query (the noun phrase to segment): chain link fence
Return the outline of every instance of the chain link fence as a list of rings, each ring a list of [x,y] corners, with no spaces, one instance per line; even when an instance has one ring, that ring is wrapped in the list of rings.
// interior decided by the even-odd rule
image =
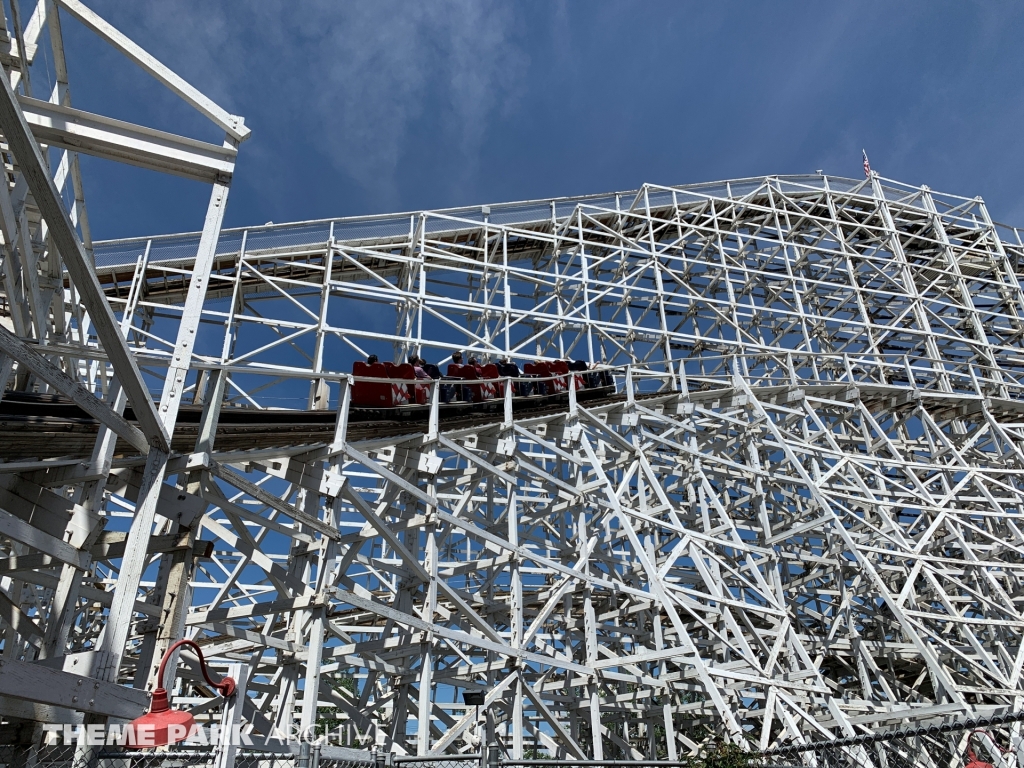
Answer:
[[[403,756],[393,755],[389,757],[392,768],[479,768],[481,764],[481,755],[477,753],[471,754],[470,753],[457,755],[420,756]]]
[[[714,745],[697,755],[676,761],[662,760],[638,760],[618,759],[602,760],[538,759],[515,760],[503,759],[494,760],[483,768],[557,768],[561,766],[576,768],[760,768],[750,753],[737,746],[721,751]],[[772,764],[771,768],[782,768]]]
[[[212,768],[217,764],[216,752],[208,747],[191,749],[184,748],[144,750],[127,750],[107,747],[67,745],[45,746],[35,750],[26,745],[0,746],[0,768],[192,768]],[[296,768],[296,756],[289,754],[244,750],[239,750],[235,756],[234,762],[235,768]]]
[[[375,750],[361,755],[351,748],[313,745],[310,752],[309,768],[385,768],[385,755]],[[295,768],[304,768],[300,760]]]
[[[752,760],[752,768],[782,768],[792,766],[807,766],[813,768],[1013,768],[1024,767],[1024,734],[1022,728],[1024,713],[1019,712],[951,723],[930,725],[777,749],[762,753]]]
[[[34,749],[27,745],[0,745],[0,768],[219,768],[228,764],[216,749],[209,747],[131,750],[112,747],[82,746],[74,744],[62,744]],[[297,745],[268,750],[241,747],[236,750],[230,763],[235,768],[378,768],[373,753],[318,745]],[[384,755],[380,755],[379,768],[383,768]]]
[[[205,768],[274,768],[556,768],[560,766],[578,768],[1024,768],[1024,711],[950,723],[939,723],[786,747],[756,753],[735,745],[677,761],[631,760],[578,761],[545,757],[512,761],[495,746],[488,755],[476,754],[409,756],[317,744],[285,745],[271,749],[239,747],[230,762],[215,748],[208,747],[137,750],[69,744],[33,748],[28,745],[0,745],[0,768]]]

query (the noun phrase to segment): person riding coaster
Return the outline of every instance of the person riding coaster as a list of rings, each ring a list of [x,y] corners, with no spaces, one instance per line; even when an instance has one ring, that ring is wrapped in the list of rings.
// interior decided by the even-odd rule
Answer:
[[[482,363],[478,357],[470,356],[467,364],[462,365],[463,353],[454,352],[446,374],[442,376],[438,366],[427,363],[420,355],[411,355],[406,364],[377,363],[377,355],[367,355],[367,363],[357,362],[352,369],[357,378],[372,376],[371,369],[377,372],[375,378],[405,379],[409,384],[391,383],[391,392],[381,396],[370,395],[367,387],[375,386],[368,382],[356,381],[353,404],[359,407],[394,407],[400,405],[427,405],[430,400],[431,385],[423,382],[439,380],[439,401],[446,405],[456,402],[470,404],[491,401],[504,397],[507,379],[511,379],[513,397],[564,395],[569,389],[571,375],[577,391],[614,385],[607,371],[594,371],[595,366],[582,361],[565,360],[527,362],[523,370],[507,355],[492,363]],[[390,386],[382,383],[378,388]]]

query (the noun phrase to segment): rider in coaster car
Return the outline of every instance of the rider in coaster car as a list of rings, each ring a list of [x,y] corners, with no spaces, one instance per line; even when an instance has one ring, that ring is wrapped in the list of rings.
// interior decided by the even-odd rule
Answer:
[[[431,377],[424,369],[425,362],[419,356],[414,356],[410,358],[410,363],[413,367],[414,374],[416,379],[430,379]]]

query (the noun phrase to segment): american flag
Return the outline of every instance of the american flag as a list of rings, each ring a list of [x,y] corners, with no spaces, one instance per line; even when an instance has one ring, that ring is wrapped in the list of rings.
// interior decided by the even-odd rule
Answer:
[[[863,167],[866,178],[870,178],[871,174],[871,169],[866,150],[862,149],[863,159]]]

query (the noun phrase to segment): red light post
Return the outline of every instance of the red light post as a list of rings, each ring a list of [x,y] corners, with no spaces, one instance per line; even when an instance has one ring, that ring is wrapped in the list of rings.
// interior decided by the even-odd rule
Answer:
[[[189,712],[170,708],[168,694],[163,685],[165,667],[173,652],[183,646],[190,646],[198,655],[203,676],[209,685],[217,689],[226,699],[235,693],[236,685],[234,678],[225,677],[219,682],[215,682],[210,678],[202,652],[199,646],[191,640],[183,639],[171,645],[162,658],[157,679],[158,686],[153,692],[150,709],[148,713],[132,721],[129,733],[128,745],[134,748],[163,746],[185,740],[197,727],[195,719]]]

